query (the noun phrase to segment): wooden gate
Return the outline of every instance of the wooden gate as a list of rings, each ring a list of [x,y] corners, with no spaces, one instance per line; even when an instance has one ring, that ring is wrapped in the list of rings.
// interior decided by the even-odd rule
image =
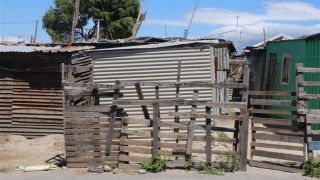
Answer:
[[[120,133],[122,124],[122,120],[120,116],[124,116],[125,114],[122,109],[115,106],[100,105],[99,101],[100,97],[112,95],[115,101],[119,96],[119,86],[115,85],[115,86],[92,84],[68,83],[64,83],[64,91],[67,103],[64,111],[66,156],[67,166],[74,168],[84,168],[90,166],[106,165],[107,164],[116,167],[118,166]],[[86,104],[75,106],[74,102],[78,101],[80,99],[89,99]]]
[[[305,147],[304,143],[305,131],[305,123],[297,121],[298,117],[296,106],[295,93],[290,92],[260,91],[249,91],[250,99],[251,126],[252,134],[251,151],[250,155],[251,155],[249,163],[252,166],[291,172],[300,172],[302,165],[305,161]]]
[[[217,158],[221,156],[230,156],[232,155],[240,157],[240,170],[246,170],[247,160],[248,133],[247,132],[248,122],[247,101],[248,81],[241,83],[220,83],[198,82],[130,82],[126,81],[119,84],[126,86],[136,86],[139,99],[135,100],[113,100],[114,104],[126,106],[131,105],[140,105],[144,113],[144,117],[124,117],[122,127],[120,145],[119,168],[127,170],[135,170],[140,169],[143,163],[150,161],[152,157],[160,156],[168,161],[167,166],[171,168],[184,168],[187,162],[197,165],[202,164],[217,165]],[[198,100],[199,87],[204,87],[214,89],[223,89],[227,88],[234,89],[240,89],[243,94],[243,102],[215,102],[211,99],[203,100]],[[193,93],[192,99],[179,98],[165,99],[160,98],[160,88],[189,88]],[[220,114],[216,115],[212,114],[212,108],[236,108],[240,109],[239,114],[232,114],[224,115]],[[155,99],[143,99],[143,86],[154,86]],[[160,114],[160,108],[169,106],[174,107],[172,111]],[[191,112],[178,112],[179,106],[188,106]],[[248,80],[249,70],[245,68],[247,80]],[[201,110],[206,113],[201,113],[196,110]],[[151,113],[148,110],[152,109]]]
[[[308,91],[304,87],[310,87],[320,90],[320,81],[305,81],[304,74],[313,74],[320,73],[320,68],[309,68],[303,67],[303,64],[296,64],[296,70],[297,78],[296,76],[297,86],[297,93],[298,91],[297,98],[298,104],[299,122],[306,122],[306,139],[305,143],[307,147],[307,155],[308,159],[316,156],[315,154],[317,151],[319,155],[320,145],[320,128],[311,127],[314,125],[320,125],[320,107],[317,107],[317,109],[312,109],[308,107],[309,100],[316,100],[320,101],[320,91],[317,93],[306,92]]]

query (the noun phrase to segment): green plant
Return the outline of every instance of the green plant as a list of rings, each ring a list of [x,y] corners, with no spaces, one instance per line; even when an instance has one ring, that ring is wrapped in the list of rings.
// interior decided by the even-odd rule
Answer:
[[[0,173],[8,173],[12,170],[9,169],[0,167]]]
[[[320,178],[320,159],[315,158],[311,158],[304,164],[303,168],[304,172],[304,176],[315,177]]]
[[[144,164],[143,165],[143,169],[144,169],[148,172],[157,173],[165,170],[166,168],[166,164],[167,160],[163,159],[162,158],[158,156],[159,157],[155,157],[151,159],[152,160]]]
[[[201,166],[197,169],[201,172],[205,174],[214,175],[224,175],[224,172],[220,169],[213,167],[209,165],[203,165]]]
[[[188,158],[190,159],[187,159],[185,166],[185,169],[189,171],[193,168],[193,165],[192,158]]]
[[[223,156],[219,158],[219,160],[220,168],[225,172],[234,172],[238,170],[239,170],[240,166],[240,159],[238,155],[233,155],[229,156]]]

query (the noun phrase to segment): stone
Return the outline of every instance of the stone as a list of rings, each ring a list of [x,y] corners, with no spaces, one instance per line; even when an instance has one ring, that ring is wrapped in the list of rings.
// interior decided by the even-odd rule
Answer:
[[[116,168],[112,171],[113,173],[114,174],[118,174],[119,172],[118,168]]]
[[[110,166],[106,165],[104,167],[104,171],[107,172],[111,172],[112,170],[112,168]]]
[[[103,167],[101,166],[96,166],[98,167],[93,166],[89,166],[91,167],[88,167],[87,172],[96,173],[103,173],[104,171]]]
[[[65,166],[63,166],[62,169],[65,170],[68,168]]]
[[[144,169],[140,169],[139,172],[139,174],[146,174],[148,172]]]

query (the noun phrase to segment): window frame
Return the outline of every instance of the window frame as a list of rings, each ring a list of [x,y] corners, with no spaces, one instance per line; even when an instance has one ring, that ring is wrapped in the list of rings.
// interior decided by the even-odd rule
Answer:
[[[290,82],[291,71],[291,67],[292,57],[290,53],[287,53],[283,55],[282,58],[281,74],[281,80],[280,78],[281,84],[286,85],[288,85]],[[288,80],[286,83],[283,78],[284,78],[284,71],[285,61],[289,61],[288,64],[288,72],[287,70],[288,76]]]

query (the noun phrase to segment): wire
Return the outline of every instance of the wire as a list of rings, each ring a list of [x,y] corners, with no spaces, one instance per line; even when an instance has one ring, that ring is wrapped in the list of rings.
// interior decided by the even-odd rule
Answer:
[[[36,23],[36,21],[22,21],[18,22],[0,22],[0,24],[27,24]]]

